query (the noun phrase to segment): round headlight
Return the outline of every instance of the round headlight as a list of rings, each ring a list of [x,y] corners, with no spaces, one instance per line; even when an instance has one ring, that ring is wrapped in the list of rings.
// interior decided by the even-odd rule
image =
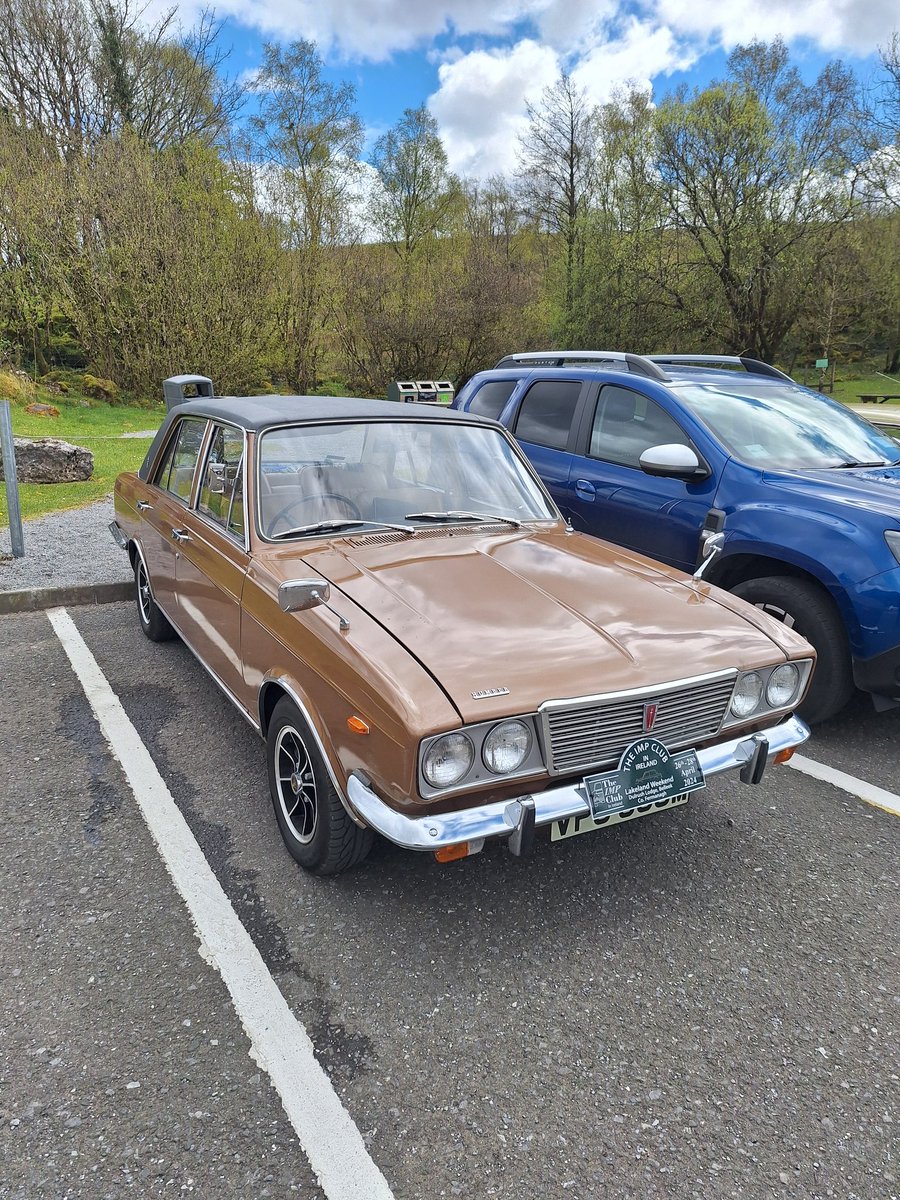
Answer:
[[[493,727],[485,739],[482,752],[484,763],[491,772],[500,775],[512,773],[520,767],[527,757],[531,746],[531,733],[526,724],[513,720],[504,722]]]
[[[785,663],[774,670],[769,677],[766,688],[766,699],[769,705],[774,708],[779,708],[789,705],[795,698],[800,684],[800,673],[798,667],[792,663]]]
[[[731,704],[731,711],[737,717],[746,717],[752,714],[758,706],[762,697],[763,687],[762,677],[754,671],[742,675],[737,682]]]
[[[445,788],[457,783],[469,772],[474,760],[474,751],[470,739],[462,733],[450,733],[435,740],[428,748],[423,758],[422,769],[427,782],[435,788]]]

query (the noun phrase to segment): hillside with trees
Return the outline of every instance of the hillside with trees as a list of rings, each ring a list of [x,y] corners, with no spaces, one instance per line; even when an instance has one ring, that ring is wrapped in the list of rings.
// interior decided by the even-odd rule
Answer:
[[[883,48],[879,73],[862,81],[835,60],[806,85],[782,42],[736,47],[721,80],[654,98],[628,88],[598,107],[564,74],[530,108],[515,175],[478,181],[452,174],[436,123],[425,107],[407,111],[361,162],[363,132],[351,84],[329,84],[315,44],[267,45],[262,68],[243,88],[229,81],[219,28],[210,16],[185,35],[168,16],[148,26],[129,0],[0,0],[0,359],[40,376],[59,368],[81,369],[114,381],[127,395],[158,395],[160,379],[183,370],[211,375],[221,391],[336,391],[380,395],[394,377],[465,377],[511,350],[558,345],[652,351],[745,351],[793,369],[821,357],[900,370],[900,47],[896,36]]]

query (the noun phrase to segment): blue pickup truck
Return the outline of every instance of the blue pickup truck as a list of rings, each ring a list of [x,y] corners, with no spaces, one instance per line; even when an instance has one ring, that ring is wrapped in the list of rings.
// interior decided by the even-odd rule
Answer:
[[[840,711],[856,687],[871,693],[877,710],[900,704],[900,443],[836,402],[801,386],[775,368],[747,357],[638,355],[599,351],[511,354],[491,370],[474,375],[458,393],[453,406],[497,419],[512,431],[568,520],[576,528],[691,572],[703,558],[710,534],[724,533],[722,548],[704,571],[707,578],[797,629],[818,651],[818,666],[802,715],[816,723]]]

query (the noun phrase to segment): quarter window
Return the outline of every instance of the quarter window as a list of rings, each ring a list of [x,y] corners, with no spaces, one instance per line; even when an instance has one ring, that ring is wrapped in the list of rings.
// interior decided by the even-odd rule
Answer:
[[[206,421],[201,419],[183,419],[180,424],[166,451],[154,480],[155,484],[186,502],[190,499],[193,479],[206,427]]]
[[[499,419],[500,415],[516,384],[516,379],[508,380],[490,381],[484,384],[475,394],[467,407],[469,412],[488,417],[495,420]]]
[[[516,424],[516,435],[519,440],[562,450],[566,448],[581,389],[581,382],[548,380],[534,383],[529,389],[522,402]]]
[[[592,428],[589,453],[591,457],[636,468],[640,468],[640,455],[649,447],[667,444],[692,445],[681,428],[657,403],[644,395],[623,387],[609,385],[602,388],[599,395]]]
[[[241,431],[229,426],[215,426],[205,464],[198,502],[199,511],[238,537],[243,539],[243,506],[242,485],[243,435]]]

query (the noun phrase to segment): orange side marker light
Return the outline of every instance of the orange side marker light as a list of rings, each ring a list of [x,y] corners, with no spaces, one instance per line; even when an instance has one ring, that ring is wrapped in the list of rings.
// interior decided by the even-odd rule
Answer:
[[[370,727],[366,722],[356,715],[353,715],[347,718],[347,725],[350,731],[362,735],[367,735],[370,731]]]
[[[469,852],[469,844],[468,841],[446,846],[434,851],[434,856],[437,861],[441,863],[446,863],[458,860],[468,856]]]
[[[786,763],[792,758],[795,752],[795,748],[791,747],[778,752],[773,758],[773,762],[776,764]]]

